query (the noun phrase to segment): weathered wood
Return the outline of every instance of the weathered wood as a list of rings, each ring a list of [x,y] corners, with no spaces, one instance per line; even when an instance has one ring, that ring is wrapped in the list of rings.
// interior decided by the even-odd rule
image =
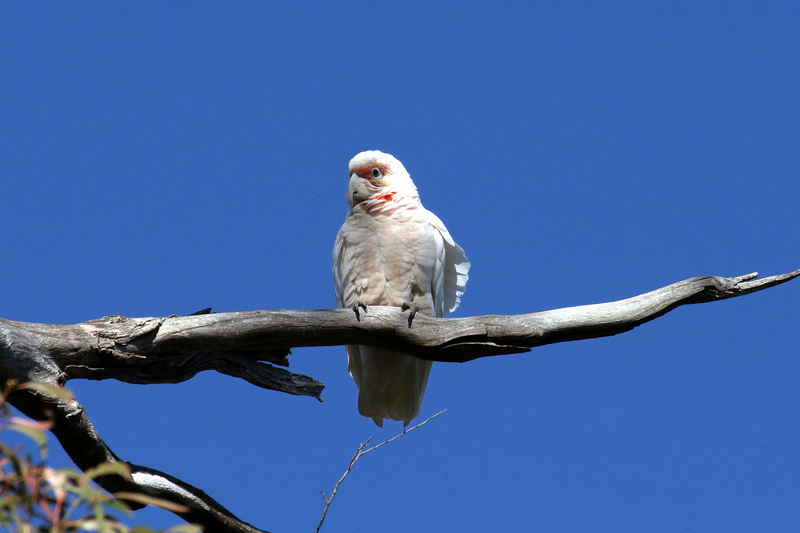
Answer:
[[[298,395],[309,395],[319,398],[324,386],[316,380],[275,367],[262,361],[287,366],[288,349],[271,349],[267,347],[250,346],[243,350],[195,350],[192,343],[176,345],[174,350],[168,352],[153,350],[153,342],[163,322],[182,318],[191,319],[196,317],[180,317],[131,319],[119,316],[112,316],[73,325],[60,325],[25,323],[0,319],[0,378],[41,382],[60,386],[70,379],[115,379],[126,382],[141,384],[182,382],[205,370],[213,370],[244,379],[260,387]],[[225,330],[218,333],[224,335],[232,332]]]
[[[613,335],[628,331],[681,305],[715,301],[756,292],[800,276],[799,270],[758,280],[754,274],[731,278],[709,276],[689,279],[624,300],[511,316],[491,315],[461,318],[433,318],[418,314],[409,328],[407,314],[390,307],[371,307],[358,317],[350,309],[257,311],[182,316],[133,318],[113,316],[71,325],[32,324],[0,319],[0,382],[11,379],[62,386],[70,379],[113,379],[133,383],[178,383],[208,369],[244,379],[257,386],[293,394],[319,397],[324,385],[312,379],[274,366],[286,366],[289,348],[351,344],[383,346],[434,361],[464,362],[483,357],[523,352],[540,345]],[[106,461],[120,461],[102,440],[79,403],[40,391],[23,390],[9,396],[9,402],[34,419],[55,419],[54,433],[77,466],[85,470]],[[134,479],[102,478],[98,482],[110,491],[139,492],[189,506],[190,511],[178,514],[210,531],[254,533],[260,531],[238,519],[198,489],[158,471],[131,464]]]

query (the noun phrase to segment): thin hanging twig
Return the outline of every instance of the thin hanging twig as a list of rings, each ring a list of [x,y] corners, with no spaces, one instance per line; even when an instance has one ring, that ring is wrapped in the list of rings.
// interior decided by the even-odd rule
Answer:
[[[427,418],[422,422],[410,428],[405,429],[403,432],[389,439],[371,447],[364,449],[372,439],[372,435],[359,446],[342,477],[338,480],[333,489],[330,498],[327,498],[324,492],[320,492],[325,502],[325,506],[320,520],[314,532],[319,533],[329,508],[341,484],[353,468],[357,461],[364,455],[384,445],[389,443],[422,426],[434,418],[447,411],[445,409]]]

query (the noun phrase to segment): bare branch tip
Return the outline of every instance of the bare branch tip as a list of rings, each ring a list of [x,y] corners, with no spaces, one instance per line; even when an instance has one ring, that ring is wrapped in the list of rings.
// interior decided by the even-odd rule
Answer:
[[[447,409],[443,410],[431,416],[422,422],[410,428],[406,429],[401,433],[385,441],[366,449],[364,449],[374,437],[371,436],[359,446],[348,467],[345,472],[335,485],[329,498],[321,491],[325,504],[321,518],[314,533],[319,532],[323,524],[330,506],[340,486],[347,476],[352,470],[356,463],[363,455],[395,440],[409,432],[425,424],[434,418],[444,413]]]
[[[729,278],[725,278],[725,280],[729,286],[734,286],[737,284],[745,282],[753,279],[758,277],[758,273],[756,272],[745,274],[745,275],[731,277]]]

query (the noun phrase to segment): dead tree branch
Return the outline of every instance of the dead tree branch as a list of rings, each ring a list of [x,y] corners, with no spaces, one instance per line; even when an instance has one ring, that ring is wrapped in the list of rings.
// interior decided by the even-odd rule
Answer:
[[[349,309],[260,311],[145,318],[107,317],[72,325],[33,324],[0,319],[0,381],[38,382],[62,387],[69,379],[115,379],[131,383],[178,383],[208,369],[244,379],[259,387],[319,398],[324,385],[312,379],[274,366],[286,366],[289,348],[351,344],[382,346],[434,361],[463,362],[482,357],[524,352],[541,345],[613,335],[628,331],[681,305],[710,302],[740,296],[775,286],[800,276],[799,271],[756,280],[757,273],[731,278],[710,276],[693,278],[624,300],[511,316],[489,315],[463,318],[439,319],[418,314],[410,328],[405,315],[390,307],[372,307],[359,318]],[[53,432],[78,467],[85,470],[106,462],[120,461],[100,438],[80,404],[40,390],[22,390],[9,397],[8,402],[36,420],[55,419]],[[191,510],[180,516],[213,532],[258,532],[255,528],[237,519],[203,492],[163,473],[131,464],[132,480],[110,477],[98,480],[110,492],[137,492],[188,506]]]

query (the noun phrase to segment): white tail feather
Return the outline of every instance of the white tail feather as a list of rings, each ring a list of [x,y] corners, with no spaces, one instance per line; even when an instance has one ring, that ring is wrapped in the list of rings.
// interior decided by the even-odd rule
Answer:
[[[360,414],[373,419],[381,427],[384,418],[401,421],[406,425],[419,414],[432,364],[432,362],[382,348],[363,346],[347,346],[350,373],[359,387],[359,395],[358,406]]]

